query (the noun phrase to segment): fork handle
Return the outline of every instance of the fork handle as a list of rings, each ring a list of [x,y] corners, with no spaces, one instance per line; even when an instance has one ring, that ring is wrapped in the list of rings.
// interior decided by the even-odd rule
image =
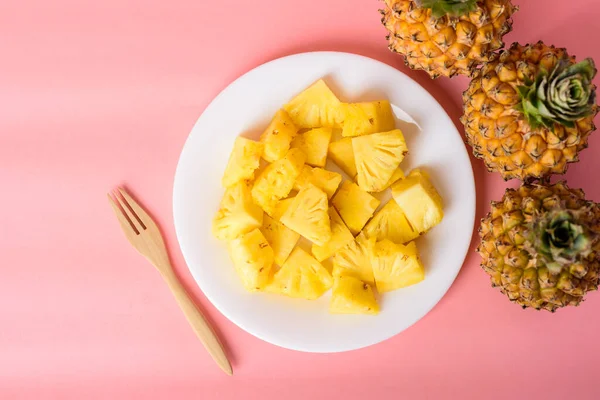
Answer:
[[[168,268],[159,268],[160,272],[177,301],[186,318],[196,334],[214,360],[224,372],[231,376],[233,373],[231,365],[225,353],[222,345],[207,321],[190,297],[174,273],[169,264]]]

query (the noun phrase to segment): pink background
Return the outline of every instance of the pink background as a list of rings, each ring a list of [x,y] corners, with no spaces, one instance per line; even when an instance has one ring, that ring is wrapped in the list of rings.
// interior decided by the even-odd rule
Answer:
[[[432,81],[423,74],[407,71],[399,57],[388,52],[375,0],[236,0],[227,2],[196,0],[52,0],[4,1],[0,3],[0,178],[4,189],[0,198],[0,399],[190,398],[209,399],[342,398],[395,398],[526,399],[597,398],[600,294],[592,293],[582,307],[562,310],[556,314],[520,310],[492,288],[478,265],[479,257],[471,252],[453,287],[434,310],[409,330],[383,343],[358,351],[332,355],[305,354],[278,348],[254,338],[229,322],[210,305],[192,281],[176,243],[172,221],[171,200],[173,178],[178,156],[191,127],[210,100],[231,81],[253,67],[277,57],[312,50],[354,51],[390,64],[412,76],[436,97],[458,126],[466,78]],[[175,266],[188,287],[218,327],[232,354],[235,376],[229,379],[216,367],[194,335],[156,272],[128,246],[109,208],[104,194],[117,184],[127,184],[162,222]],[[600,57],[597,38],[600,4],[595,0],[518,0],[521,10],[515,17],[515,30],[507,36],[507,43],[543,41],[567,48],[579,57]],[[600,167],[600,138],[595,134],[579,163],[571,167],[567,176],[571,186],[584,188],[591,199],[600,201],[595,173]],[[477,217],[484,215],[490,200],[500,198],[507,185],[496,175],[486,174],[480,161],[474,160],[478,196]]]

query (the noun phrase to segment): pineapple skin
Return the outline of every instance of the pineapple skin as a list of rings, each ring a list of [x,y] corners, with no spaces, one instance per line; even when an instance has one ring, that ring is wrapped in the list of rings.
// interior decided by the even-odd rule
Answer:
[[[596,242],[590,254],[578,263],[572,264],[557,275],[552,273],[542,258],[537,256],[529,244],[529,238],[532,233],[528,227],[534,218],[551,210],[558,209],[578,211],[590,207],[590,211],[583,214],[583,220],[593,231],[596,235],[600,235],[600,205],[587,201],[582,190],[570,189],[563,181],[552,185],[524,184],[517,189],[507,189],[501,201],[491,203],[491,211],[482,219],[479,234],[481,241],[477,249],[482,258],[481,267],[490,276],[492,287],[496,287],[512,301],[524,308],[532,307],[538,310],[542,309],[553,312],[562,307],[579,305],[584,299],[586,293],[597,289],[600,282],[600,245]]]
[[[593,121],[598,109],[597,105],[593,114],[576,122],[572,129],[555,123],[553,131],[544,127],[533,130],[517,107],[521,102],[517,87],[524,84],[525,79],[535,79],[538,70],[543,67],[549,70],[561,58],[568,55],[565,49],[548,46],[541,42],[531,45],[522,45],[515,43],[508,49],[502,52],[497,60],[485,64],[475,75],[468,88],[463,94],[464,111],[461,121],[465,127],[467,141],[472,148],[475,157],[482,159],[490,172],[499,172],[505,180],[516,179],[527,181],[544,178],[552,174],[564,174],[570,163],[579,161],[578,153],[587,147],[589,134],[596,129]],[[571,63],[575,64],[575,57],[570,57]]]
[[[384,0],[386,7],[380,11],[382,15],[381,22],[389,32],[387,37],[389,49],[404,56],[405,64],[412,69],[425,71],[434,79],[440,76],[451,77],[460,74],[469,76],[482,63],[494,60],[497,56],[496,50],[501,49],[504,45],[502,38],[512,30],[512,15],[517,9],[510,0],[495,0],[477,1],[476,9],[463,16],[443,16],[438,18],[432,17],[430,9],[420,8],[415,0]]]

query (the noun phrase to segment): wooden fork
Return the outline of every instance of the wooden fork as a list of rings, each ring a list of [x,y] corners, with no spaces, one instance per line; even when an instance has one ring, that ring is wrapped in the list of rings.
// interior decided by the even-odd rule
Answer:
[[[201,313],[197,308],[175,275],[170,262],[162,236],[158,227],[145,211],[133,199],[125,190],[119,188],[117,192],[107,194],[114,211],[127,238],[136,250],[148,259],[156,268],[163,277],[196,334],[220,368],[229,375],[233,375],[232,368],[227,358],[222,346],[217,337]]]

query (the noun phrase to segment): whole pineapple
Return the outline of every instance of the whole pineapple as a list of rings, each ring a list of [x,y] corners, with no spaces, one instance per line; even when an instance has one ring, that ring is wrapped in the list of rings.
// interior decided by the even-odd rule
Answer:
[[[598,288],[600,267],[600,205],[586,200],[583,191],[571,189],[563,182],[551,185],[525,184],[517,189],[507,189],[501,202],[493,202],[490,213],[483,219],[479,230],[481,242],[477,250],[482,257],[482,267],[491,277],[492,286],[497,287],[514,302],[525,308],[530,307],[552,311],[567,305],[579,305],[587,292]]]
[[[505,180],[516,178],[524,181],[545,178],[552,174],[565,172],[569,163],[578,161],[578,153],[587,147],[589,134],[595,129],[593,119],[597,112],[595,85],[591,82],[597,71],[591,58],[576,64],[574,57],[569,57],[565,49],[539,43],[523,46],[516,43],[501,53],[497,60],[486,63],[478,72],[463,95],[464,114],[461,120],[464,125],[468,142],[473,148],[474,155],[484,160],[489,172],[498,171]]]
[[[508,0],[384,0],[386,7],[382,11],[382,23],[390,33],[387,37],[390,50],[402,54],[405,58],[405,63],[412,69],[426,70],[433,79],[442,76],[451,77],[457,74],[470,75],[483,62],[491,61],[497,57],[496,51],[504,46],[502,39],[512,28],[511,15],[518,9]]]

